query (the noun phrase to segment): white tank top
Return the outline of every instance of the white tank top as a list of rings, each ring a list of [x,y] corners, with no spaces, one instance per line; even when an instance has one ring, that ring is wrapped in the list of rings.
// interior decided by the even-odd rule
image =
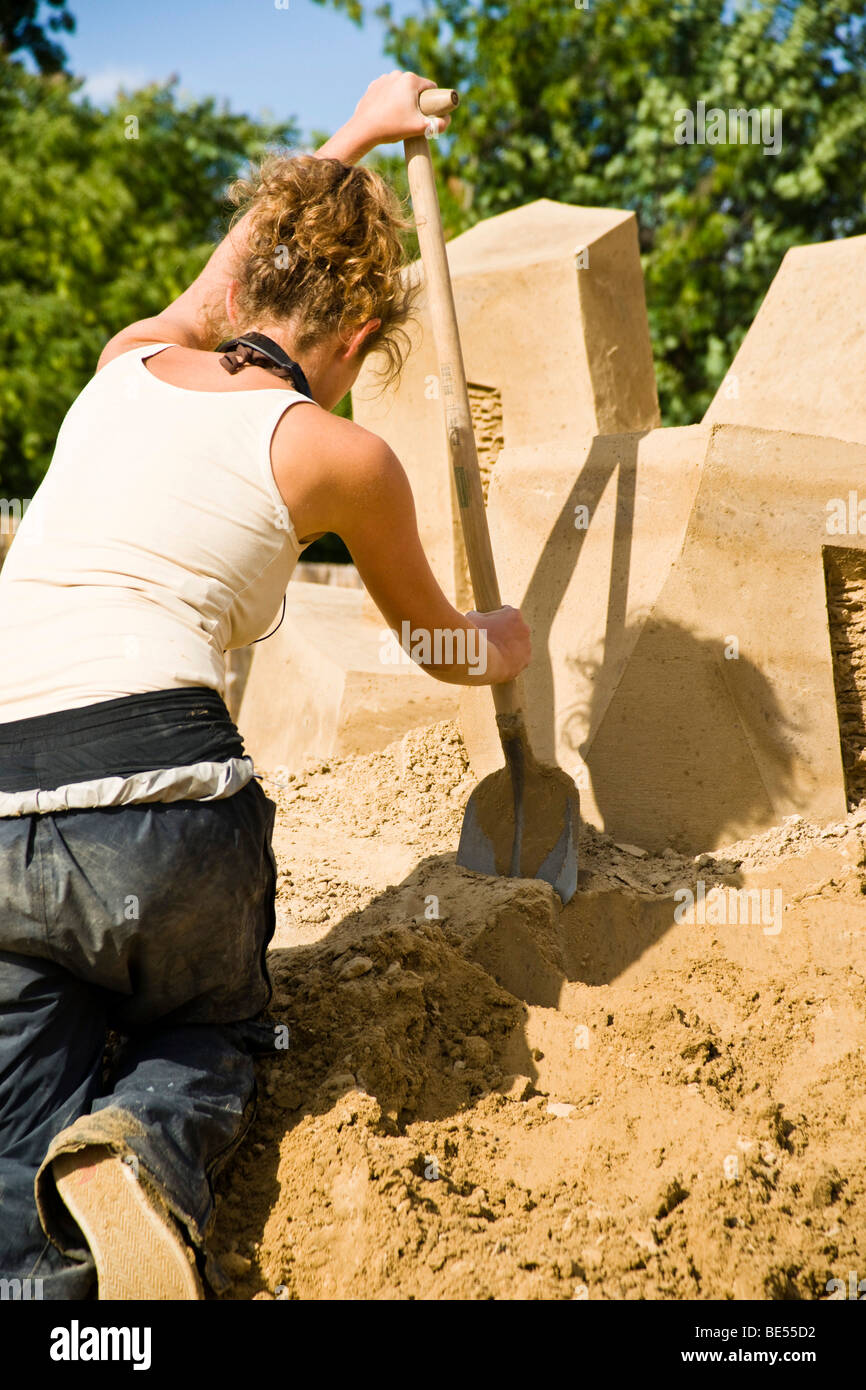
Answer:
[[[301,548],[271,471],[270,448],[273,431],[286,409],[309,398],[288,388],[202,392],[169,385],[146,370],[144,359],[172,345],[165,343],[136,348],[115,358],[93,377],[69,410],[59,432],[51,465],[23,518],[0,573],[0,723],[40,715],[126,695],[185,686],[207,686],[225,695],[225,650],[244,645],[264,634],[276,617]]]

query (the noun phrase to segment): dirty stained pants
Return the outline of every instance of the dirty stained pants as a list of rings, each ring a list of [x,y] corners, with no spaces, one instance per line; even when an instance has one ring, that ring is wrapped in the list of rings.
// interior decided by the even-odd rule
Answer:
[[[0,1278],[41,1280],[40,1295],[47,1300],[95,1297],[95,1270],[91,1254],[54,1188],[50,1162],[57,1153],[102,1143],[130,1161],[139,1178],[179,1220],[197,1252],[204,1277],[219,1291],[219,1269],[208,1260],[205,1243],[214,1217],[213,1179],[251,1124],[255,1101],[254,1054],[273,1051],[274,1028],[259,1016],[271,997],[264,955],[274,929],[275,864],[271,847],[274,807],[255,780],[222,800],[156,803],[0,818]],[[109,1069],[105,1069],[107,1030],[118,1035]]]

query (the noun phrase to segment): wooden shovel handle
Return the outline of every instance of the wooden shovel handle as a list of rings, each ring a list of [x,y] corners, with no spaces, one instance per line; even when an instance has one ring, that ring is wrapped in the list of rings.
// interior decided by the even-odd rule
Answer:
[[[427,287],[428,300],[439,365],[441,394],[444,406],[447,438],[475,602],[479,611],[490,612],[502,606],[488,527],[464,366],[432,160],[426,136],[404,140],[408,179]],[[522,709],[515,681],[491,686],[497,715],[519,715]],[[444,89],[428,89],[420,94],[419,106],[428,115],[443,114],[457,105],[457,94]]]
[[[419,106],[422,113],[426,116],[448,116],[459,103],[459,95],[455,90],[442,88],[425,89],[419,96]]]

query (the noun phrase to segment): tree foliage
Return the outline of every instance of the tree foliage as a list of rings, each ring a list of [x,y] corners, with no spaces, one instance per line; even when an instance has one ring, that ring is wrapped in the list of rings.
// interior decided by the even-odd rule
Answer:
[[[294,143],[298,134],[292,125],[269,126],[229,112],[210,99],[181,105],[172,83],[121,96],[105,111],[79,97],[80,82],[61,74],[46,77],[27,73],[20,64],[0,59],[0,474],[0,486],[6,496],[30,496],[50,460],[56,434],[66,410],[92,374],[107,338],[131,321],[158,312],[190,283],[206,260],[227,222],[224,188],[250,158],[258,157],[267,145]]]
[[[42,23],[40,13],[40,0],[0,0],[0,53],[6,56],[28,52],[42,74],[65,70],[66,56],[61,46],[50,37],[50,33],[75,32],[75,20],[66,7],[67,0],[44,0],[52,11]]]
[[[564,0],[419,0],[417,13],[397,20],[386,3],[375,12],[386,20],[388,53],[400,64],[460,90],[461,105],[438,152],[443,209],[449,232],[543,196],[574,204],[628,208],[637,214],[663,415],[667,423],[689,422],[701,416],[789,246],[866,232],[862,163],[866,129],[866,9],[862,0],[744,0],[586,0],[588,9]],[[781,112],[782,146],[778,154],[765,154],[763,144],[677,144],[678,110],[695,109],[699,99],[709,108],[770,108]],[[320,0],[359,17],[359,0]]]

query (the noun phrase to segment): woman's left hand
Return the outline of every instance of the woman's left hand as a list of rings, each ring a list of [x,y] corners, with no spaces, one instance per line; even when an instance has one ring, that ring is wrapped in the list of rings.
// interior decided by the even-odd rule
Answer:
[[[371,148],[379,144],[393,143],[410,137],[424,134],[429,122],[434,120],[437,133],[442,133],[448,126],[451,117],[426,117],[419,111],[418,98],[421,92],[435,87],[436,83],[410,72],[396,70],[378,78],[372,82],[358,104],[350,123],[363,143]]]

